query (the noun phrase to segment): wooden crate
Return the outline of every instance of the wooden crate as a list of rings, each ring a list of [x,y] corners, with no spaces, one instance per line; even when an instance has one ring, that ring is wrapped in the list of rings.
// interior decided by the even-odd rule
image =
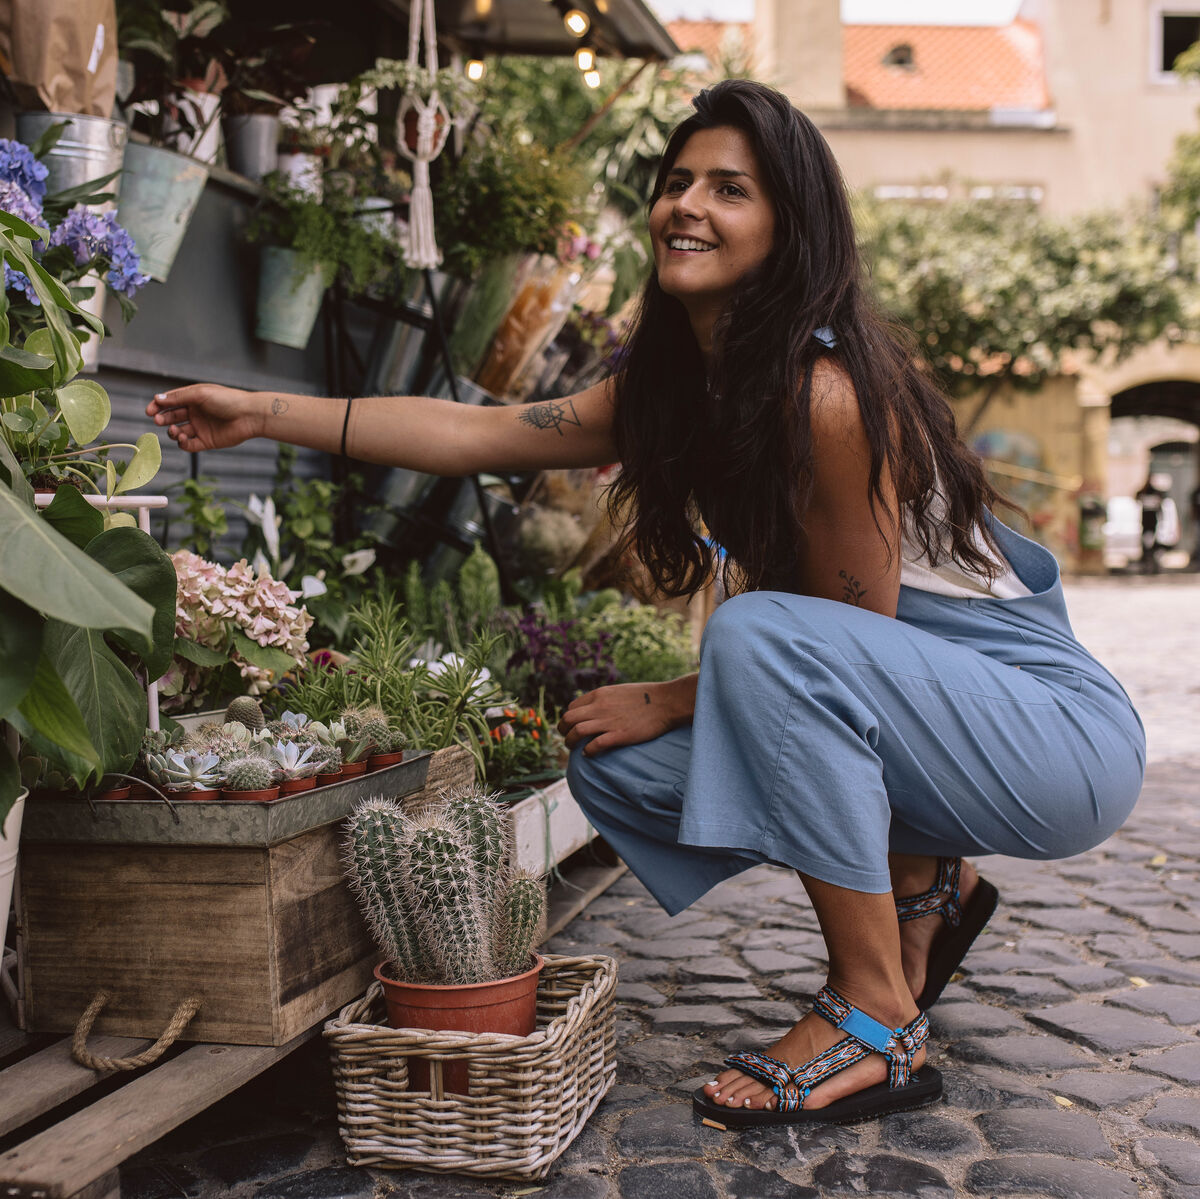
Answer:
[[[178,822],[145,800],[98,804],[93,815],[84,801],[37,801],[21,846],[22,932],[21,943],[26,1021],[38,1031],[69,1032],[100,988],[113,996],[94,1026],[97,1034],[155,1038],[163,1030],[180,1001],[194,994],[203,1002],[181,1039],[279,1047],[364,991],[378,957],[344,878],[340,851],[345,816],[364,794],[408,795],[423,791],[429,756],[387,770],[268,804],[180,801]]]

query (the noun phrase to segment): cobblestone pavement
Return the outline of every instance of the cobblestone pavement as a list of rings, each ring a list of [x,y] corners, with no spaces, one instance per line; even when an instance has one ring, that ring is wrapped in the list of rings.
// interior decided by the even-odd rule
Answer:
[[[788,1199],[837,1195],[1200,1199],[1200,736],[1200,581],[1083,581],[1068,590],[1079,637],[1125,681],[1150,730],[1151,769],[1141,803],[1124,830],[1090,853],[1053,865],[985,858],[981,870],[1002,890],[1001,910],[932,1014],[933,1060],[945,1074],[946,1099],[931,1107],[858,1126],[720,1133],[693,1121],[688,1096],[731,1049],[766,1044],[793,1020],[823,978],[822,941],[797,881],[782,870],[761,868],[723,885],[676,919],[666,919],[638,882],[627,875],[553,941],[554,951],[612,952],[621,962],[618,1083],[544,1185],[481,1183],[464,1178],[349,1169],[340,1153],[324,1051],[314,1044],[131,1161],[122,1175],[125,1198],[259,1196],[263,1199],[450,1199],[537,1194],[547,1199]]]

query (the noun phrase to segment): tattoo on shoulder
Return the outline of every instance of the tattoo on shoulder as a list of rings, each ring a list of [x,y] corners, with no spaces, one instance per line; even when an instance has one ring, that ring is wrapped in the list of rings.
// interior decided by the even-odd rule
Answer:
[[[564,435],[563,425],[573,425],[581,427],[573,402],[569,399],[558,401],[548,401],[525,406],[518,411],[518,419],[534,429],[555,429],[560,436]]]
[[[860,607],[866,590],[856,578],[843,570],[839,570],[839,576],[843,581],[843,601]]]
[[[289,407],[288,403],[280,397],[277,396],[273,398],[271,405],[271,413],[276,416],[281,415],[287,411]]]

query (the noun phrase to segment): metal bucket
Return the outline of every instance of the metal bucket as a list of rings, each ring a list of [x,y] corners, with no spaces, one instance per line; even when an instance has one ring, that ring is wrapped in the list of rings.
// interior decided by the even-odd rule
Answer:
[[[125,185],[117,217],[133,238],[141,258],[141,269],[153,279],[165,282],[208,178],[208,168],[194,159],[161,148],[134,142],[127,147]]]
[[[17,140],[29,145],[34,143],[52,126],[66,121],[68,125],[55,145],[42,160],[48,169],[47,190],[52,193],[83,184],[121,169],[129,130],[123,123],[104,118],[73,114],[29,112],[18,115],[16,119]],[[115,193],[119,191],[121,180],[120,175],[104,188]]]
[[[269,114],[246,114],[225,116],[225,141],[227,158],[230,169],[255,182],[260,182],[264,175],[276,169],[278,162],[277,146],[280,122],[278,116]]]
[[[321,268],[307,267],[295,251],[277,247],[265,247],[262,251],[257,309],[256,334],[258,338],[300,350],[306,346],[319,313],[326,285]]]

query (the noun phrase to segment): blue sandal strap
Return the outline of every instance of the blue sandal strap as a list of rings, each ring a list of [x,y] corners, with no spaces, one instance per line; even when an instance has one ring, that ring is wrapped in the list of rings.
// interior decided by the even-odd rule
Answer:
[[[897,898],[895,902],[898,919],[903,922],[938,912],[949,926],[956,927],[961,923],[963,912],[960,891],[961,858],[939,857],[937,874],[934,883],[927,891],[915,896]]]
[[[889,1067],[889,1086],[893,1089],[907,1084],[911,1076],[913,1059],[917,1050],[928,1040],[928,1019],[923,1012],[905,1027],[889,1028],[852,1005],[827,985],[818,994],[814,1002],[814,1011],[836,1027],[846,1032],[849,1039],[871,1051],[881,1053],[887,1058]]]

